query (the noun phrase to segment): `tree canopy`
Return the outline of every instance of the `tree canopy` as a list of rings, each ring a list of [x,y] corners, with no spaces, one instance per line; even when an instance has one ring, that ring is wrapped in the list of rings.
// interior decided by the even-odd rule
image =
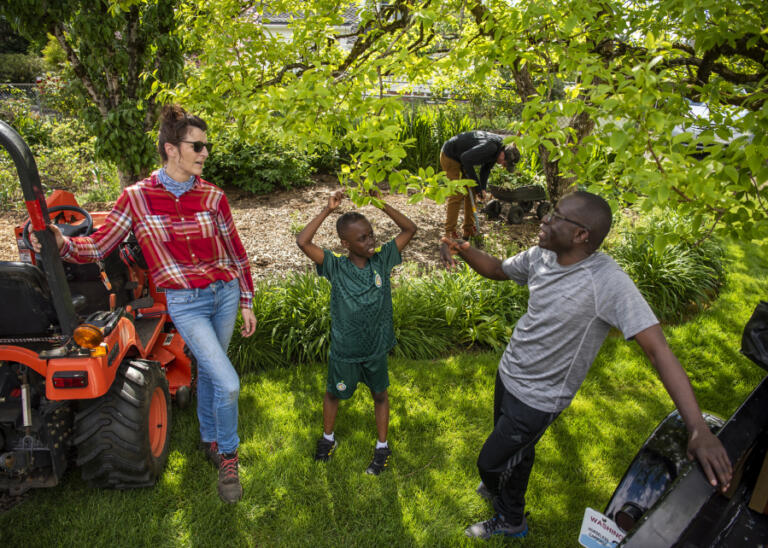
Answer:
[[[665,0],[661,2],[582,2],[570,0],[517,3],[504,0],[476,2],[398,0],[389,4],[361,3],[352,30],[342,29],[342,12],[355,4],[336,0],[311,0],[303,3],[219,1],[184,4],[187,46],[195,61],[184,83],[169,93],[250,139],[277,132],[309,148],[344,142],[356,153],[341,174],[354,191],[386,179],[398,191],[415,184],[437,199],[445,195],[444,181],[428,172],[405,177],[396,170],[407,143],[398,142],[394,116],[404,104],[381,94],[383,78],[427,85],[461,96],[469,87],[486,85],[522,106],[521,120],[505,128],[524,151],[537,150],[553,199],[577,184],[603,193],[617,205],[639,203],[645,208],[666,204],[693,216],[703,236],[714,230],[752,237],[765,233],[768,196],[766,79],[768,75],[768,9],[764,3],[702,0]],[[280,39],[264,23],[278,14],[289,22],[293,40]],[[692,109],[693,103],[705,103],[706,109]],[[351,41],[351,49],[342,48],[343,40]]]
[[[146,174],[156,162],[157,155],[152,135],[157,119],[157,83],[173,84],[179,79],[183,65],[181,41],[176,31],[176,16],[177,0],[117,1],[57,0],[33,2],[26,1],[0,3],[0,12],[18,32],[31,41],[46,43],[46,33],[55,36],[65,53],[70,69],[81,86],[80,90],[84,98],[82,114],[96,136],[96,154],[117,164],[122,185],[130,184]]]
[[[426,196],[440,201],[458,185],[427,169],[411,175],[398,169],[409,142],[399,142],[396,117],[405,104],[383,92],[388,81],[404,81],[456,99],[470,94],[489,95],[519,104],[520,119],[497,129],[511,136],[522,151],[538,154],[552,199],[577,186],[598,191],[618,206],[637,204],[644,208],[666,205],[692,217],[701,237],[719,231],[750,238],[766,235],[768,206],[768,31],[768,6],[764,2],[725,0],[600,1],[589,3],[572,0],[395,0],[386,4],[345,0],[268,1],[236,0],[101,0],[98,10],[87,9],[83,0],[71,0],[32,8],[23,3],[2,10],[16,28],[28,31],[40,22],[59,38],[99,114],[103,150],[117,161],[130,156],[132,166],[145,166],[152,142],[142,136],[138,150],[127,155],[109,135],[122,136],[126,125],[145,132],[154,124],[157,101],[178,101],[209,120],[212,132],[233,132],[246,142],[284,138],[306,151],[343,146],[352,155],[339,174],[355,200],[365,203],[369,186],[387,180],[394,191],[416,190],[413,200]],[[290,37],[277,35],[269,21],[287,21]],[[182,43],[186,61],[183,79],[176,83]]]

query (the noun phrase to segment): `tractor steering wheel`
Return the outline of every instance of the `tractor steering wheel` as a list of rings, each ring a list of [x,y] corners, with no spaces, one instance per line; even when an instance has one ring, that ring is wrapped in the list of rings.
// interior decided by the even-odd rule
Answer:
[[[80,207],[71,205],[61,205],[48,208],[48,214],[66,211],[74,212],[84,217],[82,221],[76,224],[62,223],[55,223],[63,235],[70,237],[90,234],[93,228],[93,219],[89,212]],[[29,234],[31,219],[24,224],[22,235],[22,239],[28,249],[32,249],[31,243],[29,239]]]

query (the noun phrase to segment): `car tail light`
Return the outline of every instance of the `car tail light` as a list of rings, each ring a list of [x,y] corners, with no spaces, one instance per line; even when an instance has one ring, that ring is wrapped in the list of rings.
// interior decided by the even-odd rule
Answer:
[[[88,386],[88,373],[85,371],[61,371],[63,372],[58,372],[53,375],[52,381],[54,388],[83,388]]]

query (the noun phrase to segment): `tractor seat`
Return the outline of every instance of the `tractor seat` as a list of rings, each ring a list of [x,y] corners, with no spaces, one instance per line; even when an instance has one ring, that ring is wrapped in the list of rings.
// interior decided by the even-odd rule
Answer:
[[[52,326],[56,326],[58,322],[46,277],[38,267],[29,263],[0,261],[0,302],[2,306],[0,313],[0,337],[20,337],[43,336],[51,334]],[[73,295],[72,299],[76,310],[85,304],[85,299],[79,295]]]

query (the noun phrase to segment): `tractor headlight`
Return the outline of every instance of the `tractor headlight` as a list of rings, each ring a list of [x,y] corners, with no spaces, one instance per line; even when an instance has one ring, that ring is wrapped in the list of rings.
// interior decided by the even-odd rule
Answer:
[[[99,347],[104,340],[104,335],[101,329],[91,324],[82,324],[75,329],[73,335],[74,341],[80,346],[84,348],[95,349]]]

